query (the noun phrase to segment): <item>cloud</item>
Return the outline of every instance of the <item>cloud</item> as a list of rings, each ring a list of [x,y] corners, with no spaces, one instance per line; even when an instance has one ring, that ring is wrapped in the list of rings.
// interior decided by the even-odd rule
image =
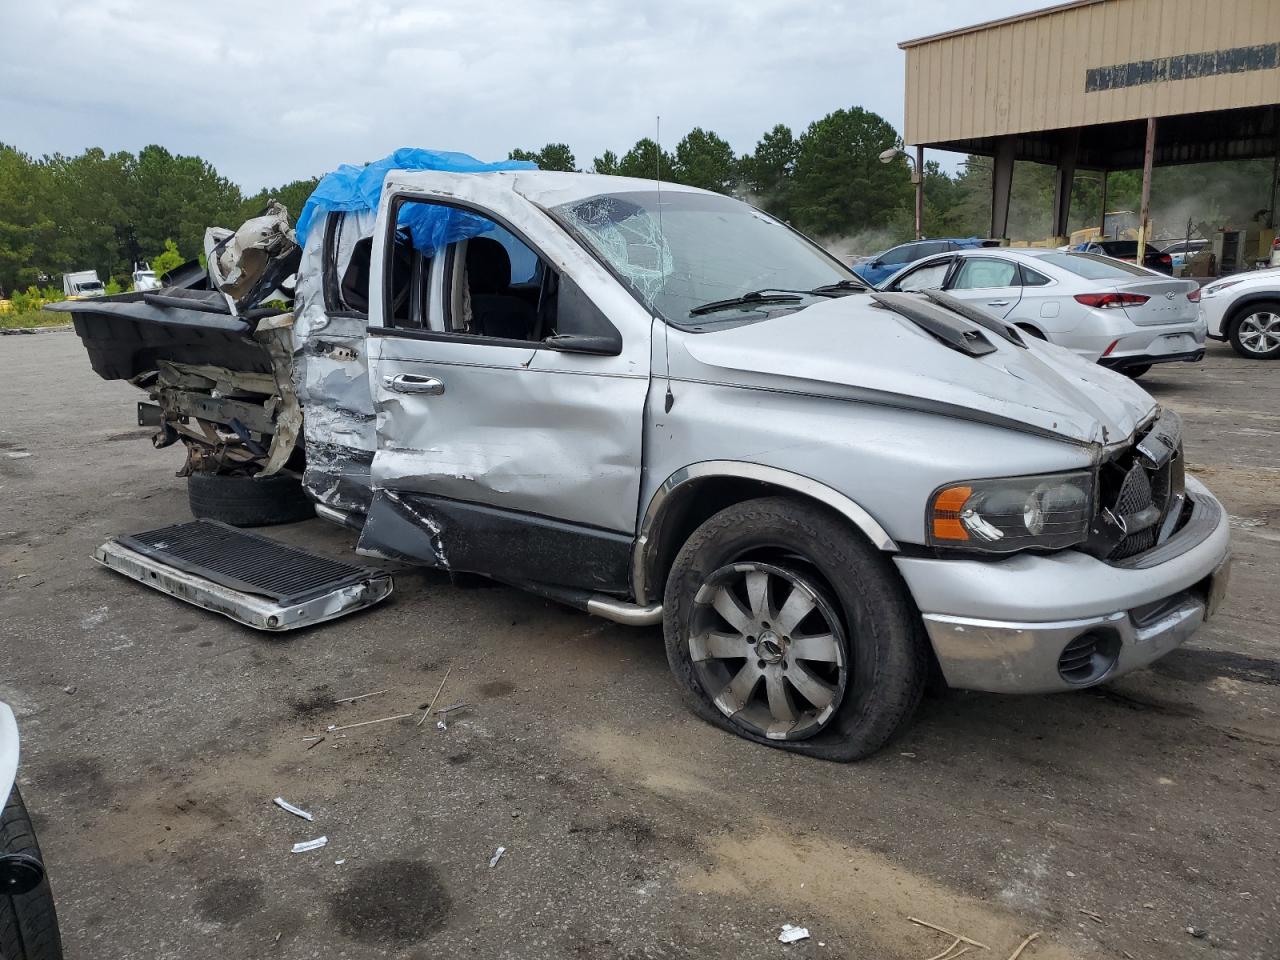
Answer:
[[[133,150],[154,141],[178,152],[199,154],[249,190],[323,172],[342,162],[369,161],[403,145],[462,150],[487,160],[504,158],[511,147],[537,148],[548,141],[567,141],[583,166],[608,147],[622,153],[640,137],[652,135],[658,114],[669,147],[694,125],[715,129],[740,152],[751,150],[761,133],[781,121],[798,131],[833,109],[861,104],[902,127],[903,39],[1047,5],[1046,0],[985,0],[981,6],[944,0],[901,0],[885,3],[704,0],[698,3],[652,0],[648,3],[596,0],[436,0],[434,4],[397,0],[361,4],[331,0],[240,0],[171,4],[162,11],[139,0],[49,0],[11,5],[0,14],[0,35],[8,39],[0,70],[0,137],[31,153],[78,152],[88,146]]]

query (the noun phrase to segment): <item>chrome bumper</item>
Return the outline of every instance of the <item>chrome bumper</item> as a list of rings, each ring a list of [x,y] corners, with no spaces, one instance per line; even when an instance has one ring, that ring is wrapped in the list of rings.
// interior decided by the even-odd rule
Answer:
[[[1202,486],[1189,478],[1188,489],[1196,494],[1196,511],[1183,529],[1155,552],[1160,562],[1150,565],[1115,566],[1076,553],[1022,558],[985,565],[985,573],[969,561],[895,559],[922,612],[923,620],[947,682],[955,688],[1004,693],[1043,693],[1085,688],[1145,666],[1186,642],[1219,605],[1226,589],[1230,565],[1227,514]],[[1064,652],[1094,645],[1098,651],[1091,670],[1064,671]],[[1029,617],[1041,610],[1053,619]]]

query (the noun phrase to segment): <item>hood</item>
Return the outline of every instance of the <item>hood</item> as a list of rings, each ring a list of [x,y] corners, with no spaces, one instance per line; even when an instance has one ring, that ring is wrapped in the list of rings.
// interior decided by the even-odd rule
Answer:
[[[669,353],[672,377],[818,394],[977,420],[1078,443],[1109,445],[1126,440],[1158,409],[1154,400],[1128,378],[1083,360],[1067,350],[1034,339],[1024,348],[986,332],[996,351],[976,358],[949,347],[897,313],[874,305],[866,295],[856,294],[823,301],[791,314],[705,333],[672,329]]]

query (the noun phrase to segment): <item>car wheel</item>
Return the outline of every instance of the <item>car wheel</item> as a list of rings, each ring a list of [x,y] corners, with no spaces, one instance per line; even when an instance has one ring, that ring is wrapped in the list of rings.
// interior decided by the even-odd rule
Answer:
[[[929,656],[917,610],[892,564],[842,518],[819,507],[787,498],[766,498],[730,506],[702,524],[679,551],[667,581],[664,599],[664,628],[668,660],[688,703],[699,716],[746,739],[829,760],[856,760],[875,752],[905,726],[917,707],[928,676]]]
[[[0,956],[8,960],[61,960],[63,954],[56,912],[47,875],[32,888],[19,892],[9,892],[0,887]],[[16,784],[0,816],[0,855],[34,859],[41,863],[40,850],[29,818]],[[29,885],[23,881],[21,863],[5,871],[11,890],[19,890]]]
[[[1133,379],[1137,379],[1150,371],[1152,364],[1141,364],[1123,367],[1120,372]]]
[[[1243,314],[1232,323],[1229,340],[1234,349],[1242,356],[1252,359],[1272,359],[1280,356],[1280,302],[1263,302],[1249,305]]]
[[[265,477],[248,477],[196,472],[188,477],[189,504],[194,517],[217,520],[238,527],[263,526],[301,521],[314,516],[314,507],[297,477],[289,474],[277,474]]]

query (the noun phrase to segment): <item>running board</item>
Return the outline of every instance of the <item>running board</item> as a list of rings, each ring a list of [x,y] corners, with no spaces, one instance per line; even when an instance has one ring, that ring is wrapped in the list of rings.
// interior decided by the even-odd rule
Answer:
[[[211,520],[197,520],[107,541],[94,552],[95,560],[120,573],[171,596],[259,630],[278,632],[316,625],[374,605],[392,593],[393,577],[383,571],[337,561]]]

